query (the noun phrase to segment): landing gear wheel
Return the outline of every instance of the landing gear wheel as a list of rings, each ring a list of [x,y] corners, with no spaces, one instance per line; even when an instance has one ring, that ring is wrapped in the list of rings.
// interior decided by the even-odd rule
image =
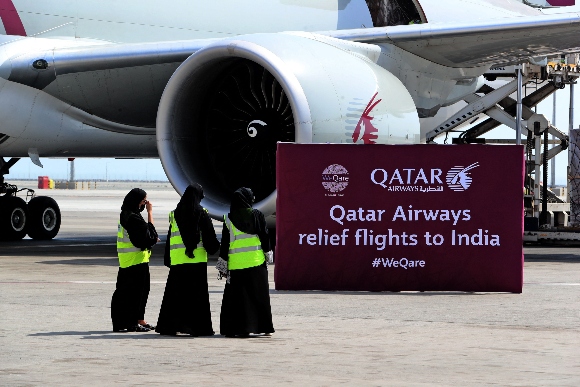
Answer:
[[[0,199],[0,240],[21,240],[26,234],[26,229],[28,218],[28,209],[25,201],[19,197],[11,196],[2,196]]]
[[[34,239],[43,240],[53,239],[58,234],[61,223],[61,215],[59,207],[55,200],[49,197],[43,196],[39,196],[32,199],[28,204],[29,218],[27,230],[30,237]]]

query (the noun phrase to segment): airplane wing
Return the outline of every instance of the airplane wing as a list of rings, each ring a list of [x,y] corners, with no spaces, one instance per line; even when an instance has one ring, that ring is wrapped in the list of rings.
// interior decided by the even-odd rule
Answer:
[[[448,67],[475,67],[497,64],[513,64],[527,59],[560,54],[580,52],[580,14],[574,13],[499,19],[459,23],[421,24],[318,32],[319,34],[339,39],[372,44],[392,44],[425,59]],[[198,40],[132,44],[120,44],[53,50],[45,55],[49,67],[57,70],[40,75],[28,65],[34,60],[40,58],[40,53],[34,52],[13,58],[0,67],[0,77],[42,90],[60,75],[92,71],[181,62],[194,52],[220,39]]]
[[[0,66],[0,78],[42,91],[69,105],[62,107],[69,116],[89,126],[117,133],[154,135],[156,109],[164,87],[176,68],[193,53],[219,39],[211,39],[146,43],[116,44],[95,45],[89,42],[87,46],[61,48],[47,46],[54,43],[48,39],[36,42],[37,46],[47,45],[45,49],[28,49],[4,61]],[[6,41],[14,40],[24,44],[42,39],[16,37],[9,37]],[[103,88],[109,89],[104,93]]]
[[[36,88],[42,89],[55,80],[59,75],[142,66],[147,66],[182,62],[193,53],[219,39],[204,39],[202,40],[176,41],[149,43],[113,44],[46,50],[30,52],[16,56],[5,62],[0,67],[0,76],[5,79]],[[44,60],[47,64],[41,65],[54,70],[38,74],[39,68],[29,66],[37,60]]]
[[[559,14],[455,23],[435,24],[431,23],[399,26],[341,30],[318,32],[319,34],[339,39],[372,44],[386,43],[395,45],[418,56],[442,65],[452,67],[472,67],[496,64],[513,64],[531,57],[541,57],[560,54],[580,52],[580,14],[574,13]],[[38,77],[37,73],[30,71],[30,60],[40,57],[38,52],[18,56],[10,61],[11,69],[7,69],[6,62],[0,69],[0,77],[41,89],[59,75],[71,73],[167,63],[181,62],[194,52],[220,39],[204,39],[200,40],[131,44],[119,44],[55,50],[47,54],[48,65],[58,70],[43,77]]]
[[[351,143],[363,138],[366,143],[416,143],[420,141],[419,110],[430,112],[476,90],[478,79],[487,65],[520,62],[529,58],[580,51],[580,14],[566,14],[517,17],[459,23],[410,25],[307,33],[268,33],[237,35],[224,39],[95,45],[91,47],[49,48],[40,44],[51,39],[21,38],[22,45],[0,44],[0,54],[8,58],[0,67],[0,151],[15,158],[35,154],[45,157],[151,157],[158,154],[173,185],[180,193],[194,180],[206,188],[205,206],[216,219],[228,211],[231,192],[242,186],[253,187],[258,209],[267,214],[274,214],[276,197],[275,151],[278,142],[334,142]],[[379,44],[391,44],[425,59],[401,65],[409,57]]]
[[[462,23],[444,24],[422,24],[325,32],[321,34],[340,39],[373,44],[390,43],[418,56],[442,65],[452,67],[472,67],[497,64],[514,64],[531,57],[542,57],[559,54],[580,52],[580,15],[576,13],[564,13],[551,15],[497,19],[485,21],[467,21]]]

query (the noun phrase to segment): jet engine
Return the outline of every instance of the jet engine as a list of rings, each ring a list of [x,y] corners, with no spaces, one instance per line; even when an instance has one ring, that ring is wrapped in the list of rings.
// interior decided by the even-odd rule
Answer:
[[[205,197],[203,204],[214,218],[219,219],[228,212],[231,195],[237,188],[244,186],[252,189],[256,199],[255,206],[267,215],[275,214],[276,184],[276,142],[321,143],[411,144],[419,142],[420,127],[415,105],[409,93],[399,79],[375,63],[382,54],[379,46],[342,41],[309,33],[278,33],[241,36],[216,42],[198,51],[183,62],[170,79],[161,98],[157,116],[157,144],[159,155],[168,178],[180,195],[191,182],[198,182],[204,187]]]

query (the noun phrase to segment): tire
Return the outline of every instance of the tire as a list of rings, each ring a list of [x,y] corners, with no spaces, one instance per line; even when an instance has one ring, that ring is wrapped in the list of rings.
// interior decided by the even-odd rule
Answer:
[[[29,219],[28,209],[25,201],[21,198],[13,196],[2,196],[0,199],[0,240],[21,240],[26,234],[26,230]]]
[[[61,223],[61,215],[59,207],[55,200],[49,197],[43,196],[39,196],[32,199],[28,204],[29,217],[27,231],[29,236],[34,239],[41,240],[49,240],[54,238],[58,234]]]

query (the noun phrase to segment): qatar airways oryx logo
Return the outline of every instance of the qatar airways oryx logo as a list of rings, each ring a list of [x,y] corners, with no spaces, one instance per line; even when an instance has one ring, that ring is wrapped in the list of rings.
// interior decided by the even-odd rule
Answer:
[[[467,172],[479,166],[478,161],[466,167],[460,166],[456,166],[452,168],[447,172],[446,179],[447,184],[451,190],[456,191],[464,191],[468,189],[471,185],[472,181],[471,173]]]
[[[400,192],[420,192],[425,193],[440,192],[444,192],[443,170],[439,168],[432,168],[428,169],[420,168],[398,168],[389,170],[382,168],[378,168],[371,171],[370,178],[373,183],[389,191]],[[469,171],[479,166],[478,161],[466,167],[462,166],[454,166],[445,174],[445,181],[450,190],[459,192],[466,191],[470,187],[473,180]]]
[[[322,174],[322,184],[325,189],[334,194],[330,196],[336,196],[336,193],[343,191],[348,185],[349,179],[348,171],[342,165],[336,164],[332,164],[325,169]]]
[[[378,137],[378,129],[373,125],[371,121],[375,118],[371,116],[372,110],[383,100],[381,99],[375,100],[379,92],[376,92],[366,106],[360,117],[352,135],[353,144],[354,143],[371,144],[375,144]]]

